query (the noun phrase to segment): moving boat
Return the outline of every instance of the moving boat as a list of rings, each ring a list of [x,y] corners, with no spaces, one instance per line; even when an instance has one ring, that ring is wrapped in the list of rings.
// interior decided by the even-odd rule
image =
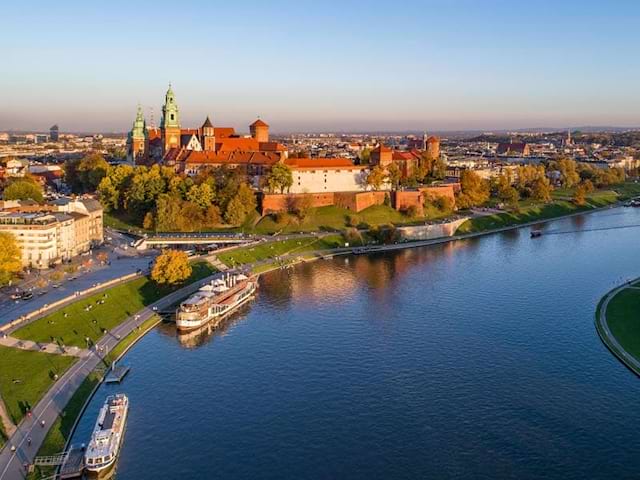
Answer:
[[[88,446],[85,455],[85,468],[89,476],[95,478],[104,478],[110,473],[117,459],[124,434],[129,405],[128,397],[124,394],[115,394],[107,397],[105,403],[100,411]]]
[[[176,313],[176,324],[178,331],[188,331],[196,329],[213,320],[217,322],[251,299],[258,286],[257,277],[248,277],[243,274],[228,274],[221,278],[215,280],[199,289],[196,293],[181,304]]]

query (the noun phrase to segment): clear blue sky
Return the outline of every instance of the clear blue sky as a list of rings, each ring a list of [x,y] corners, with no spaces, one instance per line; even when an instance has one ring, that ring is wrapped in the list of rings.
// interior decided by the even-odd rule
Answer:
[[[640,64],[638,60],[640,4],[639,0],[595,1],[454,0],[428,1],[209,1],[134,1],[84,2],[67,0],[63,2],[7,2],[2,8],[0,91],[0,129],[45,129],[57,121],[63,130],[122,131],[130,128],[138,101],[148,110],[153,107],[157,124],[167,83],[172,82],[180,106],[183,126],[197,126],[208,113],[216,125],[229,125],[243,130],[259,114],[276,132],[314,130],[490,129],[547,126],[613,125],[640,126]]]

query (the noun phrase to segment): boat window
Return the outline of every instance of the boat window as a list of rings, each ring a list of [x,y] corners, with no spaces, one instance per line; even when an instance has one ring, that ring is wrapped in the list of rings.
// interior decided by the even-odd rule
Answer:
[[[89,458],[87,462],[87,463],[91,465],[92,464],[94,463],[93,458]]]

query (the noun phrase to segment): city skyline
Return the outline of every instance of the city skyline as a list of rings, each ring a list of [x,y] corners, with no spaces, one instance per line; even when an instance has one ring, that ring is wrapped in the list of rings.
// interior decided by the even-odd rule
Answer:
[[[273,132],[318,131],[497,130],[527,128],[558,128],[594,125],[637,127],[640,100],[632,85],[640,69],[631,59],[640,35],[632,28],[640,7],[632,2],[619,2],[616,10],[596,2],[540,2],[523,13],[510,2],[406,2],[391,9],[380,2],[346,5],[282,1],[267,5],[249,2],[244,8],[195,2],[177,10],[166,2],[131,5],[114,1],[109,11],[73,2],[62,5],[42,3],[26,13],[14,5],[6,6],[7,27],[0,36],[7,47],[5,61],[13,67],[0,78],[0,91],[4,92],[0,130],[45,130],[56,122],[66,131],[124,132],[129,129],[138,103],[142,105],[149,121],[152,107],[155,123],[159,125],[162,95],[171,81],[182,110],[182,124],[197,127],[207,115],[244,133],[258,115],[272,125]]]

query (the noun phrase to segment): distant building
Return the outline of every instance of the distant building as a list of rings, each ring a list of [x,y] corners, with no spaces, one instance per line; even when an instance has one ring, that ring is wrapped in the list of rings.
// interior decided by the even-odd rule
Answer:
[[[102,208],[97,200],[89,199],[74,200],[70,199],[60,199],[49,204],[39,205],[33,202],[2,202],[2,209],[0,213],[0,231],[10,233],[15,237],[22,254],[23,267],[43,269],[88,251],[94,246],[103,243],[103,227]]]
[[[59,140],[59,126],[56,124],[51,127],[50,128],[50,134],[49,132],[50,141],[54,142],[58,142]]]
[[[530,155],[530,148],[528,144],[523,142],[514,142],[512,141],[507,143],[499,143],[496,150],[496,155],[513,156],[520,156],[522,157]]]
[[[34,143],[44,143],[48,142],[49,138],[50,137],[46,134],[35,134],[34,139]]]

